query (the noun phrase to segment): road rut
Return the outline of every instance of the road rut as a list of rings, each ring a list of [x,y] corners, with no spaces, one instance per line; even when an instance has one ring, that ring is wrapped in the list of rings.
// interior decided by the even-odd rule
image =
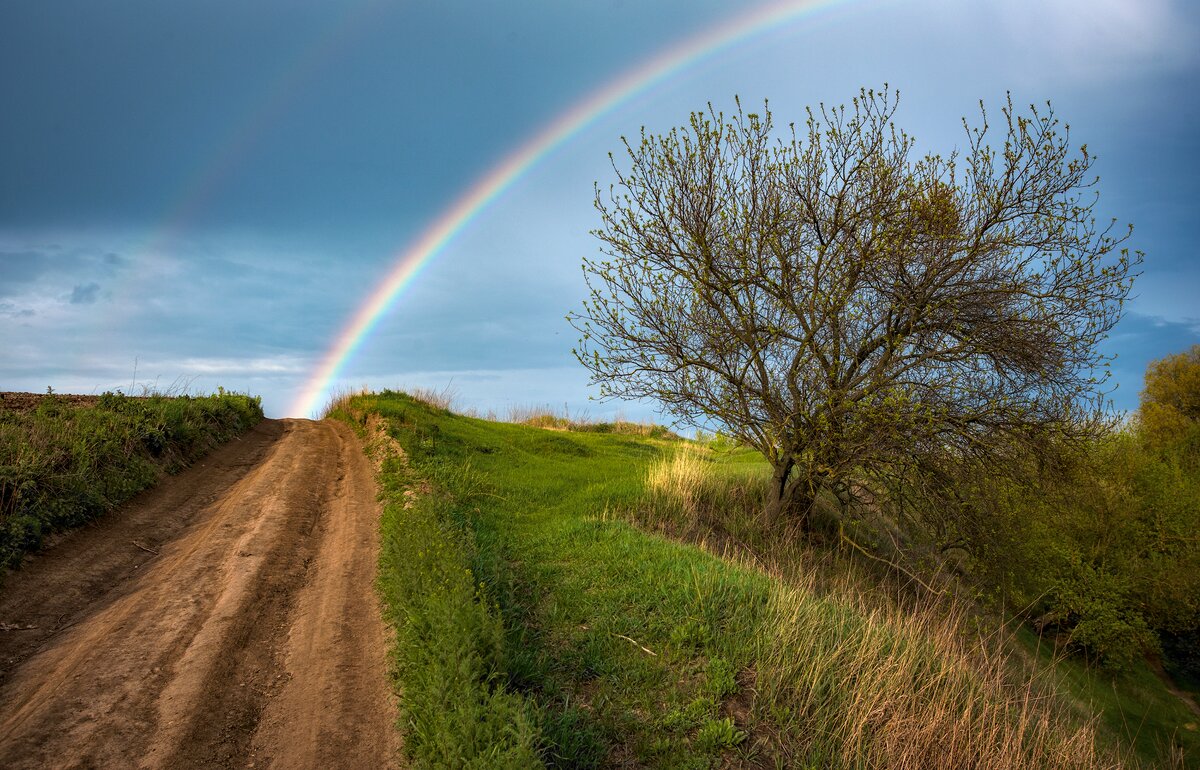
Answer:
[[[8,577],[0,591],[0,766],[12,768],[57,767],[390,767],[397,762],[396,706],[386,680],[385,633],[372,583],[377,562],[379,510],[370,467],[349,427],[333,421],[267,420],[243,437],[92,526],[73,533]]]

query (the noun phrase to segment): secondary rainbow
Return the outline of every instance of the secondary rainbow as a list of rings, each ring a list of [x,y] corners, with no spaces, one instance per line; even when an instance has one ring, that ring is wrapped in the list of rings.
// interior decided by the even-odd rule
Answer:
[[[353,44],[358,33],[369,26],[382,6],[374,0],[362,0],[353,4],[346,4],[335,21],[315,45],[305,48],[259,93],[261,97],[241,120],[231,122],[229,131],[216,146],[216,150],[197,165],[187,181],[164,209],[158,224],[132,247],[133,257],[139,261],[169,251],[207,207],[231,175],[237,171],[271,129],[286,117],[288,111],[306,92],[304,86]],[[115,329],[124,307],[127,313],[141,306],[140,297],[145,296],[154,270],[128,270],[120,286],[113,288],[124,295],[126,301],[114,303],[114,311],[103,315],[102,322]]]
[[[543,157],[598,118],[636,94],[709,57],[753,37],[845,0],[795,0],[764,6],[708,30],[670,48],[601,87],[565,111],[491,169],[424,230],[418,238],[399,254],[393,268],[350,318],[296,398],[289,414],[313,417],[335,379],[390,306],[428,263],[457,233]]]

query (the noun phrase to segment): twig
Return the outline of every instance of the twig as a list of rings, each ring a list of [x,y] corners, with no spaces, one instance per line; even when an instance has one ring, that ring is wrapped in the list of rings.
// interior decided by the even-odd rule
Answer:
[[[646,653],[652,656],[657,656],[657,654],[630,637],[620,634],[614,633],[613,635],[629,642],[636,646]]]
[[[155,555],[159,555],[161,553],[158,551],[150,548],[141,544],[136,541],[129,541],[134,545],[140,549]]]
[[[846,535],[843,524],[839,524],[839,531],[840,539],[854,548],[866,557],[882,563],[895,569],[903,573],[923,587],[932,594],[940,596],[945,596],[946,592],[934,588],[918,577],[913,573],[896,563],[889,560],[870,553],[863,547]]]

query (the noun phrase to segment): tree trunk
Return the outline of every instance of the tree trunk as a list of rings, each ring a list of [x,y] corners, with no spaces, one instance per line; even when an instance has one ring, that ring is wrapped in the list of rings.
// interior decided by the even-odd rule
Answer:
[[[776,465],[773,471],[771,489],[765,508],[765,514],[769,526],[788,524],[798,525],[806,533],[809,529],[809,518],[815,499],[815,492],[812,480],[793,475],[794,461],[788,460]]]

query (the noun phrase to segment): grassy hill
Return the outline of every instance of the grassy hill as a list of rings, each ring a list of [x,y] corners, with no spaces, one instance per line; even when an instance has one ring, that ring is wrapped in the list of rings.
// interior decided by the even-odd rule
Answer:
[[[258,397],[223,392],[212,396],[160,396],[132,397],[110,393],[99,396],[0,394],[0,570],[17,565],[26,553],[37,548],[45,535],[85,523],[153,484],[162,474],[175,472],[223,442],[249,429],[264,417]]]
[[[765,533],[752,512],[764,469],[751,453],[699,447],[666,434],[617,425],[577,432],[492,422],[456,415],[396,392],[341,399],[329,412],[360,429],[379,468],[386,502],[380,585],[396,635],[393,658],[408,750],[419,766],[446,767],[1000,767],[1115,767],[1137,765],[1080,697],[1067,697],[1049,668],[1014,652],[1018,648],[965,605],[875,573],[858,557],[821,545],[798,545],[783,532]],[[739,512],[711,526],[713,511]]]

